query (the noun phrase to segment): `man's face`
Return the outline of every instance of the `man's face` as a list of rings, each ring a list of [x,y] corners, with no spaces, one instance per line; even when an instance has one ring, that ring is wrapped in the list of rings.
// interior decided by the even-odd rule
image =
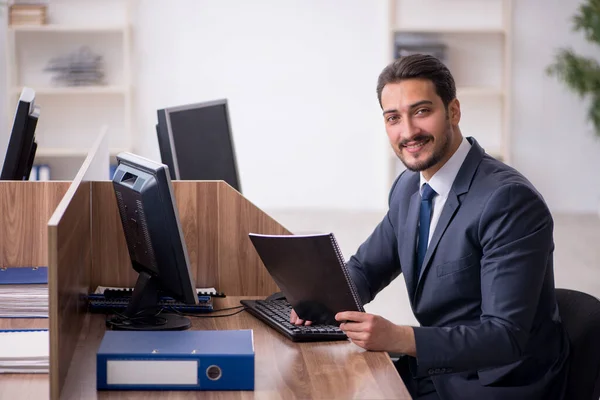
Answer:
[[[408,79],[400,82],[387,84],[382,91],[381,100],[386,131],[391,145],[394,151],[406,167],[412,171],[432,171],[431,176],[449,159],[454,132],[460,118],[460,109],[457,100],[453,100],[446,111],[442,100],[436,93],[434,85],[431,81],[422,79]]]

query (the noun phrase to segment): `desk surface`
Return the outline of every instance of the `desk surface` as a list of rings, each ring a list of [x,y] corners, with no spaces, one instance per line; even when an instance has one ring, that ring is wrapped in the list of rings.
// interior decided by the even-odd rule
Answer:
[[[245,399],[258,398],[320,398],[411,399],[387,354],[378,352],[368,352],[348,342],[293,343],[245,312],[236,315],[222,318],[192,318],[193,329],[253,329],[255,345],[255,390],[240,392],[165,392],[137,391],[133,392],[113,391],[97,392],[95,388],[96,367],[95,354],[105,331],[103,315],[87,315],[62,393],[61,399],[82,399],[113,398],[117,399],[194,398],[220,399],[225,398]],[[46,398],[49,392],[47,375],[36,376],[28,375],[8,375],[0,378],[0,398]],[[240,297],[230,297],[216,300],[215,309],[239,305]]]

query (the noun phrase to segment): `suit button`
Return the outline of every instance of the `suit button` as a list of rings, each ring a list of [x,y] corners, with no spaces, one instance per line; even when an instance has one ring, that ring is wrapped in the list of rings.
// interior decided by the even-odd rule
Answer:
[[[431,375],[434,374],[434,369],[430,369],[427,371],[429,372],[427,373]]]

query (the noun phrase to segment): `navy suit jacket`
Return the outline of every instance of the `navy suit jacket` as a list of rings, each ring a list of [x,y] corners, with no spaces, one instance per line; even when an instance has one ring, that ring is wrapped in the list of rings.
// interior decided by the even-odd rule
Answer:
[[[554,289],[553,260],[553,219],[542,197],[528,180],[512,168],[487,155],[473,138],[468,138],[472,146],[455,180],[430,241],[420,274],[415,273],[416,243],[420,201],[418,173],[406,171],[399,176],[391,189],[387,214],[346,265],[364,303],[368,303],[400,273],[404,274],[412,309],[421,326],[414,328],[417,353],[416,359],[411,357],[411,369],[415,377],[431,376],[439,396],[443,399],[560,399],[564,390],[568,365],[569,344],[559,316]]]

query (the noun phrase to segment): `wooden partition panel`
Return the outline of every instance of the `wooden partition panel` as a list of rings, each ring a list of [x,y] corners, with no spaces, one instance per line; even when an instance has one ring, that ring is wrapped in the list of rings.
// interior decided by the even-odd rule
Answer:
[[[174,193],[190,262],[190,266],[197,287],[213,287],[229,295],[252,296],[264,296],[279,290],[266,271],[248,238],[248,233],[252,232],[270,234],[290,234],[287,230],[224,182],[220,181],[173,181]],[[131,267],[111,182],[94,182],[92,188],[93,262],[91,283],[93,288],[99,285],[103,286],[134,287],[136,275]]]
[[[76,176],[50,218],[47,225],[48,236],[50,335],[50,399],[59,399],[87,312],[86,298],[90,284],[92,261],[92,238],[91,181],[108,159],[108,144],[106,134],[103,130],[94,143]]]
[[[90,202],[91,182],[83,182],[71,187],[58,207],[48,224],[49,250],[50,351],[50,359],[51,399],[58,399],[72,358],[81,329],[86,311],[85,297],[88,292],[91,267],[91,206]]]
[[[286,229],[228,185],[223,183],[219,185],[219,228],[218,232],[219,242],[218,256],[219,260],[219,290],[233,295],[248,296],[265,296],[279,290],[257,254],[249,238],[247,233],[278,234],[291,234]]]
[[[43,182],[9,181],[0,181],[0,267],[48,266],[48,254],[47,223],[54,210],[68,189],[70,182],[53,181]]]

